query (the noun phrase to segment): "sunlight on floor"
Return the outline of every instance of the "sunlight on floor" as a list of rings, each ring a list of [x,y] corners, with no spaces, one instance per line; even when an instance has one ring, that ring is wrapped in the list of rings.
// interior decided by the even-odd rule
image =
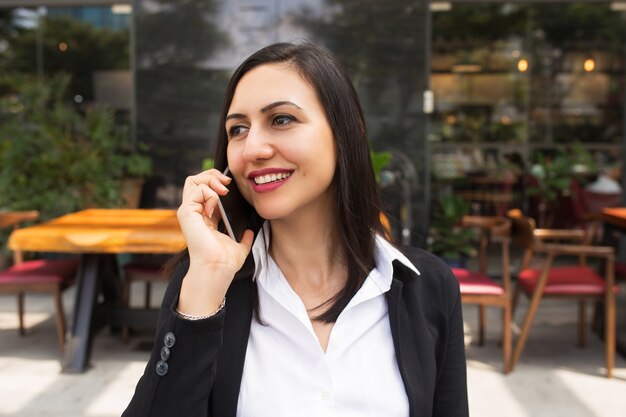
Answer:
[[[580,403],[584,404],[588,410],[604,410],[601,417],[623,417],[626,412],[624,408],[626,393],[624,381],[626,381],[626,369],[616,369],[612,380],[604,377],[605,372],[605,368],[598,368],[597,374],[591,374],[582,373],[575,369],[561,369],[554,371],[560,380],[560,384],[569,389]],[[593,392],[593,396],[588,394]]]
[[[143,372],[146,365],[146,362],[131,362],[127,363],[109,364],[115,368],[119,368],[115,376],[89,404],[85,411],[84,416],[116,415],[120,413],[120,404],[128,404],[134,392],[136,384]],[[127,398],[120,398],[120,393],[127,394]]]
[[[0,357],[0,368],[2,371],[0,374],[0,386],[2,388],[0,396],[2,405],[0,414],[5,415],[21,415],[20,410],[24,409],[29,403],[51,388],[59,377],[60,365],[58,360],[46,360],[38,361],[36,368],[31,365],[32,361],[13,357],[9,358],[4,358]]]
[[[15,312],[4,312],[0,313],[0,330],[9,329],[18,329],[19,325],[17,310],[17,306]],[[51,317],[51,313],[40,313],[30,312],[27,314],[25,314],[24,319],[25,323],[24,324],[26,329],[40,324],[45,321]]]

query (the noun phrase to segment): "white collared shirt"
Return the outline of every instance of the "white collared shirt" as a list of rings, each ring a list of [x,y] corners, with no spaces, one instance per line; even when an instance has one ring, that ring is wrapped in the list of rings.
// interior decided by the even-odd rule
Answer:
[[[265,238],[269,233],[260,232],[252,248],[256,266],[255,277],[257,283],[261,318],[265,325],[252,321],[238,401],[237,417],[326,416],[348,417],[355,416],[409,416],[408,398],[397,364],[388,315],[388,308],[384,293],[390,289],[393,275],[392,261],[396,259],[420,274],[410,261],[382,237],[376,237],[375,267],[352,299],[339,316],[331,331],[326,352],[322,350],[302,300],[293,290],[275,262],[267,252]],[[263,231],[268,232],[270,226],[266,223]]]

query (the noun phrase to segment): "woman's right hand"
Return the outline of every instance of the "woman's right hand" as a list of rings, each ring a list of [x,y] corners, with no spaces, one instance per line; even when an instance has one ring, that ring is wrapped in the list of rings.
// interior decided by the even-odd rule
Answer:
[[[240,244],[216,229],[221,216],[217,207],[218,198],[228,193],[226,186],[231,182],[231,178],[214,169],[187,178],[183,190],[182,202],[177,212],[177,217],[188,247],[190,262],[189,270],[183,281],[177,309],[182,313],[197,316],[204,316],[212,313],[218,309],[235,274],[242,266],[251,248],[253,240],[253,232],[249,230],[244,231]]]

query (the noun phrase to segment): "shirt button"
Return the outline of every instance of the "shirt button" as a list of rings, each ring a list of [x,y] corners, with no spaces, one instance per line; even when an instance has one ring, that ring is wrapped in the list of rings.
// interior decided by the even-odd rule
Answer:
[[[176,339],[173,333],[172,332],[168,332],[167,334],[166,332],[164,339],[164,343],[167,348],[171,348],[176,343]]]
[[[166,375],[168,373],[169,367],[167,363],[163,361],[159,361],[156,365],[156,371],[157,375],[162,376]]]
[[[162,361],[166,361],[170,358],[170,354],[171,354],[170,350],[167,346],[163,346],[160,353],[161,359]]]

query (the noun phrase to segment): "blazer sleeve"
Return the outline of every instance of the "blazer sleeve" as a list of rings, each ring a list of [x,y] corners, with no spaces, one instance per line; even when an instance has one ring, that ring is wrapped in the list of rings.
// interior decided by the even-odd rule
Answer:
[[[465,417],[469,415],[467,391],[467,374],[461,299],[458,281],[447,267],[445,274],[446,300],[442,304],[447,306],[447,331],[444,338],[445,346],[443,357],[438,370],[433,405],[433,416],[440,417]]]
[[[207,319],[192,321],[181,318],[175,311],[183,279],[188,268],[188,259],[183,259],[176,267],[165,294],[160,310],[154,346],[143,375],[140,379],[130,403],[122,416],[127,417],[141,417],[208,416],[208,403],[214,380],[217,358],[221,345],[225,308],[215,315]]]

